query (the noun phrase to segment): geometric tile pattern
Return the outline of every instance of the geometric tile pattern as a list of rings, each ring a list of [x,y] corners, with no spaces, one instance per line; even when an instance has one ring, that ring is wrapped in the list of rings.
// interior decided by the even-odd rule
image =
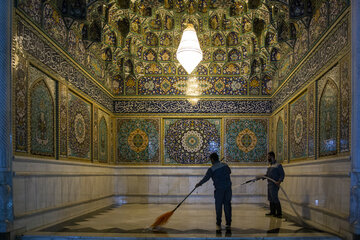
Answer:
[[[51,94],[49,89],[46,84],[44,80],[40,80],[33,85],[30,92],[31,100],[30,116],[31,140],[31,153],[35,155],[53,156],[55,155],[54,132],[54,111],[54,101]]]
[[[95,106],[94,105],[93,111],[94,115],[93,124],[93,160],[98,160],[99,142],[99,125],[98,127],[99,121],[99,109]]]
[[[237,163],[245,163],[266,162],[266,156],[268,149],[268,143],[267,139],[268,133],[268,119],[242,119],[237,118],[233,119],[225,119],[225,141],[224,145],[225,159],[226,162]]]
[[[43,7],[43,22],[45,31],[53,38],[62,46],[65,46],[66,42],[66,35],[67,31],[62,17],[61,16],[50,4],[46,3]]]
[[[308,155],[309,157],[313,157],[315,154],[315,83],[314,83],[309,86],[307,91],[308,93],[308,107],[309,105],[308,112]]]
[[[307,153],[307,125],[308,127],[307,120],[307,93],[305,93],[290,104],[290,126],[289,130],[290,142],[290,159],[296,159],[306,157]]]
[[[88,78],[76,68],[71,64],[61,55],[56,51],[50,47],[49,43],[41,38],[36,34],[26,25],[19,20],[17,23],[17,35],[23,39],[23,50],[33,57],[38,60],[71,84],[89,96],[93,100],[106,107],[107,109],[112,110],[113,106],[113,101],[110,96],[101,89],[98,85]]]
[[[27,84],[28,80],[27,75],[27,69],[25,59],[19,57],[19,62],[17,67],[14,73],[14,104],[15,108],[14,112],[15,130],[15,152],[28,152],[28,134],[27,130],[28,126],[27,119],[27,102],[28,88]]]
[[[289,105],[287,104],[286,104],[283,111],[284,111],[284,136],[287,136],[284,139],[284,160],[288,160],[288,156],[289,142],[288,138],[289,130],[289,123],[288,119],[289,113],[288,114],[289,109]]]
[[[186,90],[187,83],[188,77],[179,77],[142,77],[139,82],[139,95],[181,95],[185,94]],[[247,95],[247,82],[244,78],[240,77],[198,77],[200,88],[201,94],[206,95]]]
[[[79,158],[90,159],[91,155],[91,106],[86,102],[79,97],[72,93],[68,93],[68,106],[69,116],[68,120],[69,128],[69,140],[68,151],[69,156]]]
[[[160,119],[117,119],[117,126],[116,147],[117,151],[116,162],[119,163],[160,163]]]
[[[282,104],[291,96],[302,87],[310,80],[312,80],[314,75],[322,68],[337,54],[345,47],[349,44],[350,37],[349,32],[349,28],[350,26],[348,17],[344,17],[344,19],[340,22],[326,39],[317,47],[315,51],[302,66],[272,98],[273,104],[273,110],[275,110]]]
[[[108,136],[108,124],[104,116],[102,116],[99,123],[99,162],[106,163],[108,162],[108,143],[109,145]]]
[[[67,157],[68,151],[67,145],[68,143],[68,137],[67,139],[68,133],[68,90],[67,86],[64,85],[59,83],[59,146],[59,155],[63,157]]]
[[[208,163],[210,154],[214,152],[220,153],[220,133],[221,119],[164,119],[164,156],[166,164],[199,164]]]
[[[341,95],[340,104],[340,152],[346,152],[350,150],[350,140],[351,108],[351,66],[350,53],[341,61],[341,78],[340,97]]]
[[[276,158],[278,162],[283,162],[284,158],[284,126],[283,122],[281,118],[279,118],[277,123],[276,132]]]

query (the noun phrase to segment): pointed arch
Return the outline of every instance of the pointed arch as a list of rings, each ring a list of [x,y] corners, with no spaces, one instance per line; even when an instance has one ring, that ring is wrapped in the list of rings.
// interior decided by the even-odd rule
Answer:
[[[319,148],[320,156],[324,156],[336,154],[338,144],[337,140],[338,130],[338,98],[339,92],[338,88],[336,84],[333,80],[329,78],[323,88],[319,100]]]
[[[276,129],[276,155],[277,159],[279,162],[283,162],[284,158],[284,125],[283,121],[281,117],[279,117],[277,122]]]
[[[55,103],[53,95],[52,95],[49,87],[44,79],[39,79],[33,83],[30,89],[30,95],[29,93],[30,101],[30,143],[31,145],[30,150],[32,154],[37,155],[50,156],[55,157],[55,133],[54,129],[55,125],[55,114],[54,116]]]
[[[104,116],[102,116],[99,122],[98,132],[99,136],[98,135],[99,142],[99,146],[98,144],[99,150],[98,152],[99,156],[99,162],[106,163],[108,162],[108,143],[109,145],[108,136],[108,125],[106,120]]]

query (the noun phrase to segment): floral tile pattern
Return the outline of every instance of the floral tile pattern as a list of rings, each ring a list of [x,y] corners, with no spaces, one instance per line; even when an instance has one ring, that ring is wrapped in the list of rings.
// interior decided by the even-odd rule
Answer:
[[[199,164],[208,163],[209,159],[208,158],[211,153],[216,152],[220,155],[220,133],[221,119],[164,119],[164,133],[165,137],[164,142],[165,142],[164,151],[165,164]]]

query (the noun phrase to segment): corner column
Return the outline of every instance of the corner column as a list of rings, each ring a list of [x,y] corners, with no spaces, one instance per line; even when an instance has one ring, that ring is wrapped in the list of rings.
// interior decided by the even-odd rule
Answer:
[[[11,131],[11,48],[12,4],[13,0],[2,0],[0,3],[0,51],[0,239],[10,239],[10,231],[12,231],[13,219],[12,181],[12,154]]]
[[[351,131],[351,180],[350,203],[350,222],[354,236],[353,239],[360,239],[360,110],[359,106],[360,102],[360,0],[351,0],[351,26],[352,64],[351,68],[352,70],[352,108]]]

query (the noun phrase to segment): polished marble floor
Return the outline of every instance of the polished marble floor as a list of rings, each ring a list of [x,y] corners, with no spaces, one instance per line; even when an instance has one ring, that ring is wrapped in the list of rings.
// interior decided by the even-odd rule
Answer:
[[[276,239],[282,237],[288,239],[292,238],[297,239],[339,239],[327,233],[301,226],[284,218],[266,217],[265,214],[267,210],[264,206],[252,204],[233,204],[232,209],[233,217],[232,228],[231,232],[226,232],[224,228],[220,234],[215,232],[215,212],[214,205],[208,204],[184,204],[172,215],[167,224],[158,229],[151,229],[150,226],[158,216],[173,209],[176,205],[168,204],[125,204],[118,206],[114,206],[91,213],[53,226],[33,232],[26,233],[23,239],[43,239],[47,236],[54,236],[47,239],[57,239],[56,237],[72,236],[84,239],[87,237],[97,237],[93,239],[100,239],[103,237],[108,237],[120,239],[124,239],[128,238],[133,239],[182,239],[186,238],[201,239],[223,238],[228,239]],[[31,238],[31,236],[36,236],[39,238]]]

